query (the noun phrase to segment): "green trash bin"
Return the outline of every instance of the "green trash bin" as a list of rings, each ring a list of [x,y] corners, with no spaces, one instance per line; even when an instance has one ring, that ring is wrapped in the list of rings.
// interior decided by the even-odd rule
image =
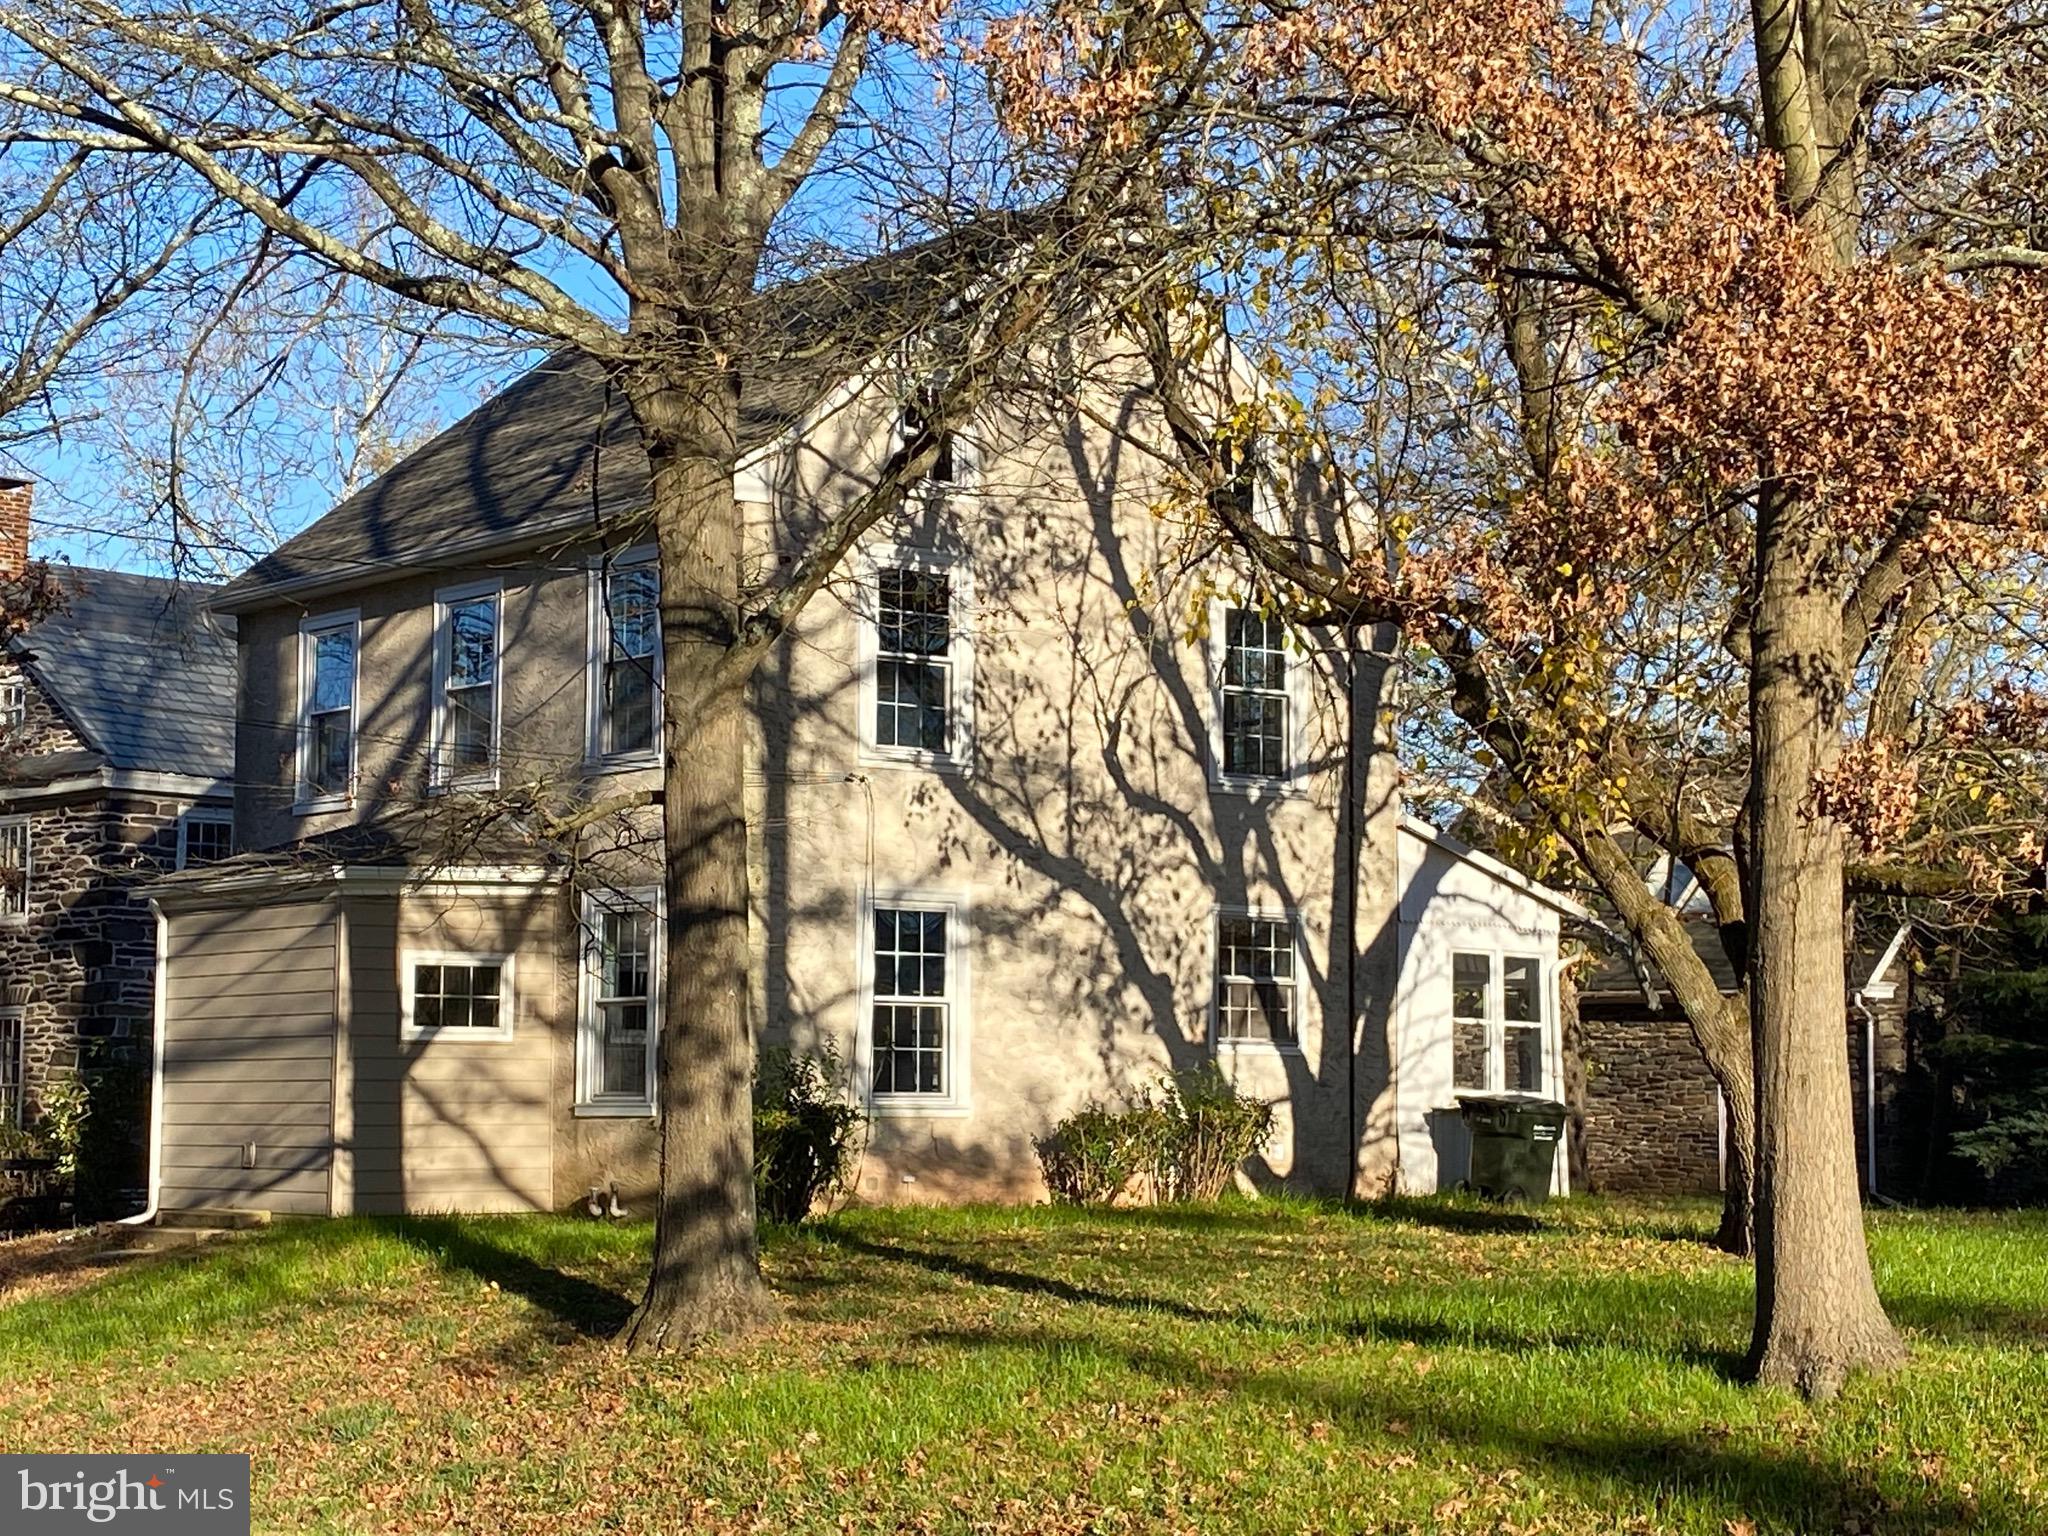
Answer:
[[[1511,1202],[1546,1199],[1552,1187],[1554,1160],[1565,1122],[1566,1106],[1553,1100],[1521,1095],[1460,1095],[1458,1100],[1471,1145],[1468,1186],[1489,1198]]]

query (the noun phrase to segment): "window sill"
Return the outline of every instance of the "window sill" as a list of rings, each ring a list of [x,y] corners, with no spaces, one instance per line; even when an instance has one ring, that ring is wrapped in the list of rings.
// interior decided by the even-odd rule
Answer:
[[[583,766],[584,773],[589,776],[658,770],[664,765],[660,754],[647,754],[643,753],[605,757],[586,757]]]
[[[653,1104],[646,1102],[591,1102],[572,1105],[572,1117],[579,1119],[652,1119],[655,1115]]]
[[[351,810],[354,804],[353,796],[330,796],[295,801],[292,807],[292,814],[301,816]]]
[[[487,776],[479,776],[433,782],[429,784],[426,791],[429,797],[438,797],[464,793],[494,793],[500,789],[499,775],[494,771]]]
[[[1217,1039],[1212,1048],[1217,1055],[1230,1055],[1288,1057],[1300,1057],[1305,1054],[1299,1041],[1283,1042],[1253,1039]]]
[[[926,1099],[921,1096],[890,1095],[870,1097],[867,1108],[872,1119],[916,1119],[967,1118],[972,1113],[969,1103],[937,1096]]]
[[[904,769],[967,777],[970,771],[969,760],[958,755],[906,750],[895,750],[863,743],[857,756],[861,766],[882,769]]]
[[[1278,801],[1307,799],[1308,787],[1298,778],[1276,779],[1212,776],[1209,785],[1212,794],[1222,794],[1255,801],[1267,800]]]
[[[510,1043],[516,1038],[512,1029],[482,1030],[452,1027],[419,1029],[401,1025],[399,1036],[401,1043],[414,1044],[447,1040],[481,1044],[501,1044]]]

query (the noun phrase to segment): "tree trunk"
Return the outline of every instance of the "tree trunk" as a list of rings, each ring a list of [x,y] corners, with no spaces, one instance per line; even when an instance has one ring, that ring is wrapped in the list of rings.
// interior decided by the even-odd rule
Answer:
[[[1750,1366],[1759,1382],[1792,1386],[1811,1397],[1831,1396],[1853,1369],[1886,1367],[1903,1357],[1903,1345],[1880,1306],[1869,1264],[1859,1197],[1846,1052],[1842,842],[1839,827],[1810,813],[1812,784],[1837,758],[1844,688],[1838,600],[1824,574],[1828,551],[1823,530],[1795,497],[1768,488],[1759,505],[1751,680],[1753,855],[1751,996],[1758,1128],[1757,1307]]]
[[[1747,1060],[1740,1081],[1732,1085],[1718,1076],[1726,1117],[1725,1159],[1722,1212],[1714,1244],[1728,1253],[1743,1257],[1753,1256],[1755,1249],[1756,1170],[1757,1160],[1756,1099]]]
[[[627,1350],[643,1353],[688,1346],[703,1337],[745,1332],[773,1318],[775,1306],[759,1272],[752,1162],[751,1082],[756,1058],[749,1014],[749,952],[744,765],[747,721],[743,689],[709,684],[737,634],[743,532],[732,480],[737,414],[736,393],[705,401],[658,385],[631,394],[652,465],[651,492],[660,567],[665,706],[663,808],[666,931],[658,1054],[660,1173],[653,1265],[646,1294],[619,1336]]]

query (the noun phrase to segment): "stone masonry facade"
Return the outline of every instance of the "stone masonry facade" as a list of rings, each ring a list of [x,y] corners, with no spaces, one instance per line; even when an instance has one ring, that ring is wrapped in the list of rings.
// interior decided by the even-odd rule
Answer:
[[[1673,1194],[1712,1193],[1720,1187],[1720,1132],[1718,1090],[1682,1019],[1674,1015],[1609,1016],[1589,1011],[1580,1016],[1578,1035],[1585,1074],[1583,1138],[1589,1192]]]

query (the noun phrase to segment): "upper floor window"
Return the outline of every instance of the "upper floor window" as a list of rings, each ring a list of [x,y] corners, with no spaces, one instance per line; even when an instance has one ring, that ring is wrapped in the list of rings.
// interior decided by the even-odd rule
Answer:
[[[585,1114],[646,1115],[654,1112],[655,1049],[662,937],[658,890],[608,896],[588,895],[584,904],[585,960],[577,1057],[576,1106]]]
[[[1292,771],[1293,703],[1290,692],[1284,628],[1279,619],[1236,607],[1224,610],[1222,663],[1219,688],[1221,769],[1225,779],[1285,779]]]
[[[0,731],[13,730],[22,727],[26,720],[26,688],[24,682],[16,680],[0,681]]]
[[[23,1104],[25,1012],[20,1006],[0,1010],[0,1125],[19,1126],[23,1117]]]
[[[1486,952],[1459,952],[1452,954],[1452,1008],[1453,1086],[1460,1089],[1537,1094],[1544,1092],[1544,987],[1540,957]]]
[[[967,589],[965,569],[948,560],[927,554],[898,551],[885,554],[871,572],[872,619],[865,632],[862,745],[873,758],[955,767],[966,760],[971,720],[971,649],[959,623]]]
[[[218,862],[229,857],[232,851],[232,818],[227,811],[195,808],[182,814],[178,822],[179,840],[177,866],[180,870]]]
[[[357,680],[358,618],[352,613],[308,619],[302,624],[300,639],[299,801],[302,808],[343,806],[352,798],[356,759],[355,725]]]
[[[495,782],[498,755],[501,592],[496,582],[437,593],[436,708],[434,783],[444,786]]]
[[[1297,968],[1298,927],[1293,917],[1225,911],[1217,919],[1216,1014],[1218,1044],[1256,1042],[1293,1046],[1299,1039]]]
[[[591,718],[589,756],[594,762],[651,761],[657,757],[661,715],[661,674],[658,567],[651,552],[636,552],[592,573],[593,624],[590,672]]]
[[[954,429],[939,432],[935,456],[921,483],[924,489],[941,491],[966,489],[976,477],[979,457],[969,436]],[[914,387],[899,408],[891,451],[900,451],[918,438],[941,413],[944,387],[940,380],[930,379]]]
[[[30,896],[31,864],[30,818],[23,816],[0,818],[0,919],[19,919],[26,915]]]

